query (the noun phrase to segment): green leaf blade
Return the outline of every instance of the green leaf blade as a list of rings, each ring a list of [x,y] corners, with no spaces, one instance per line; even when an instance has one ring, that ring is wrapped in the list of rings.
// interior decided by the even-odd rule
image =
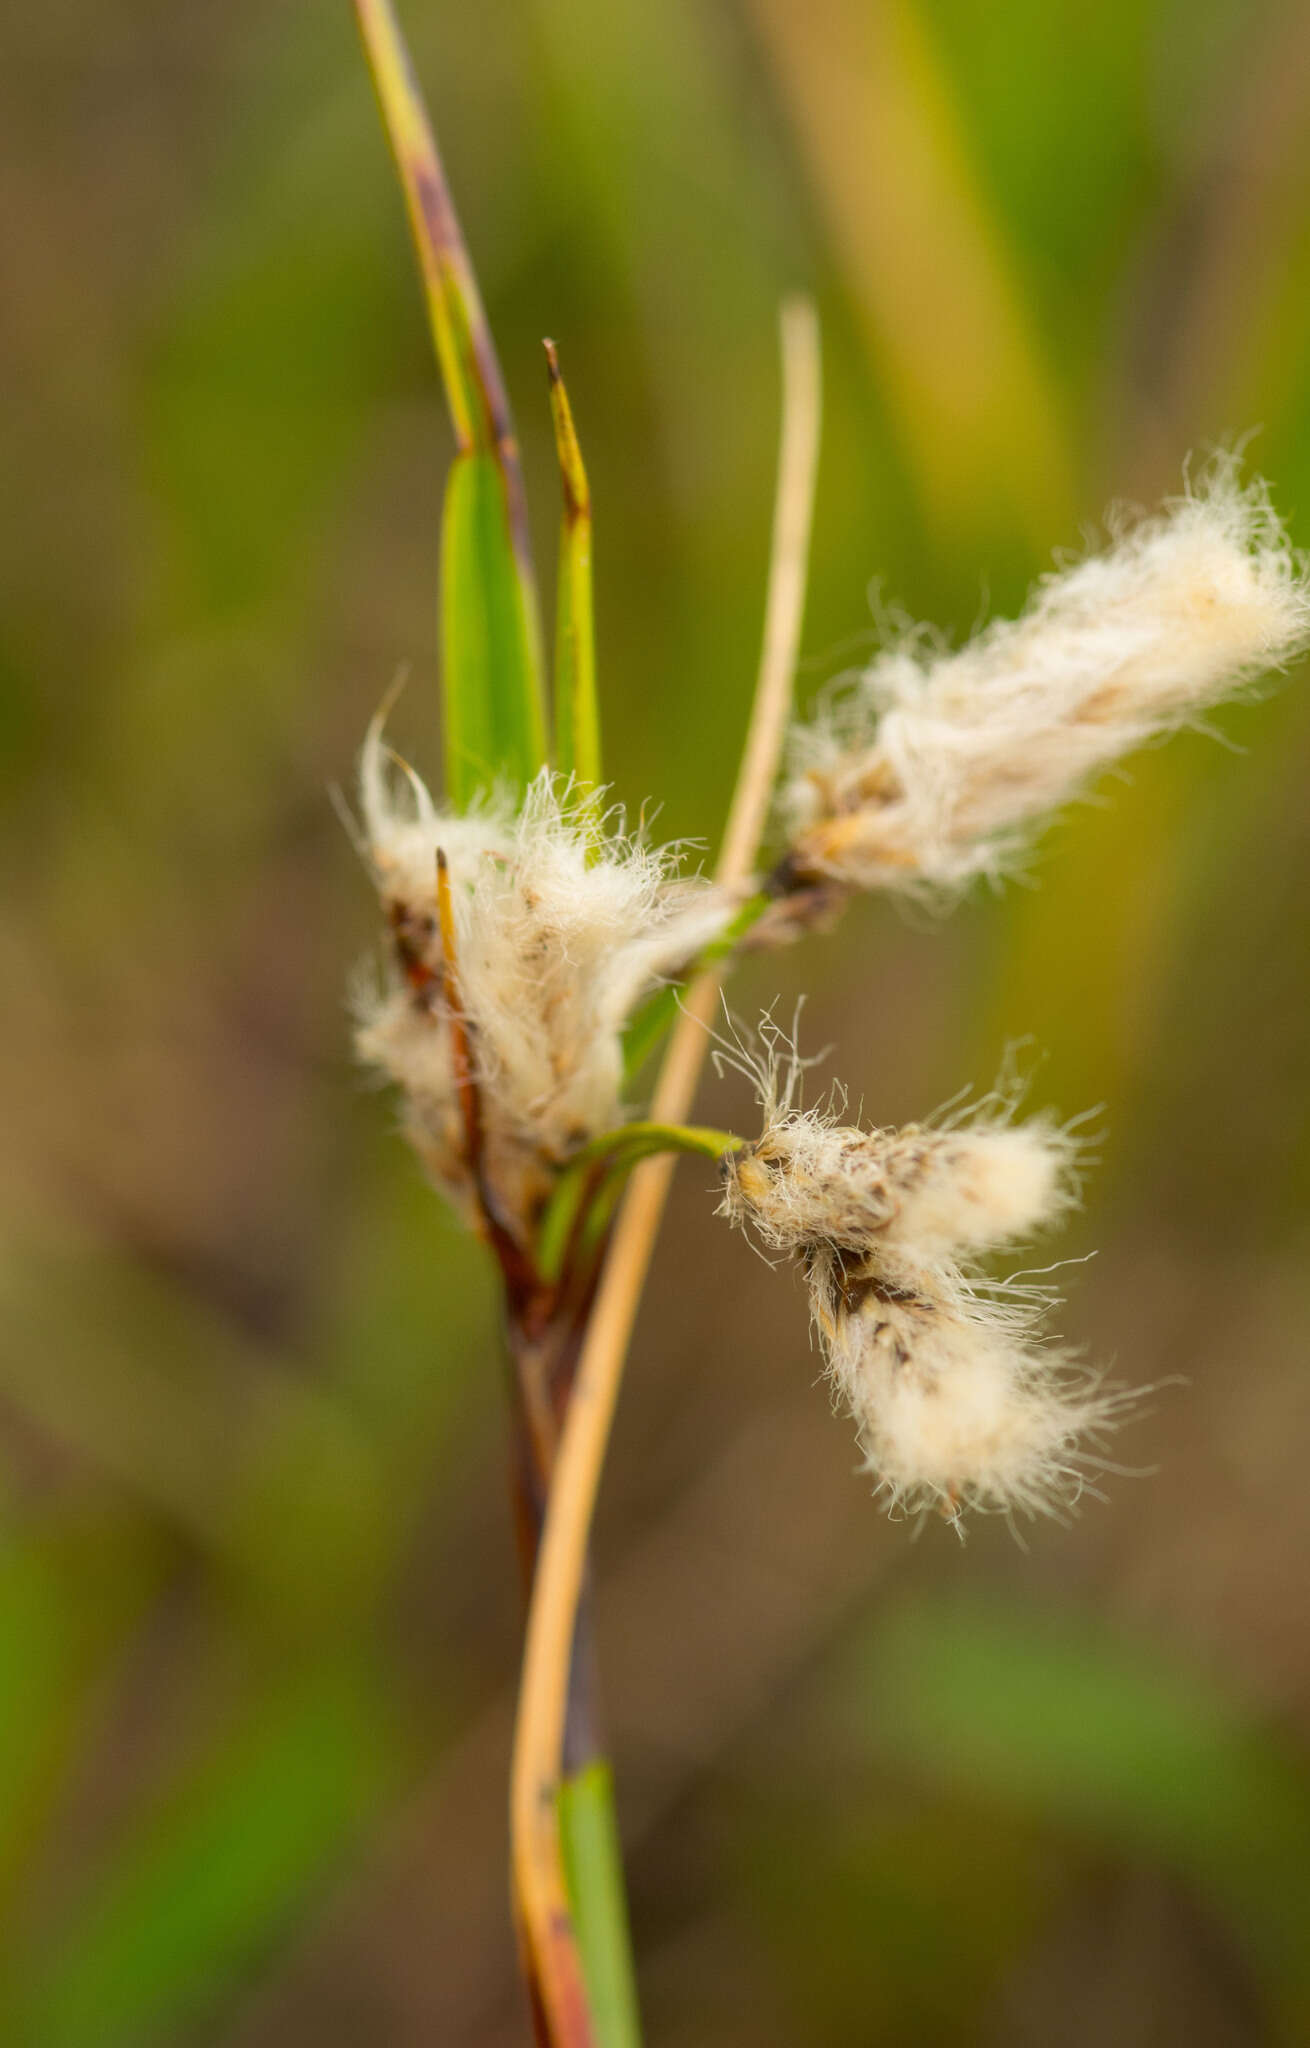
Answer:
[[[495,460],[483,450],[457,456],[448,480],[443,514],[440,618],[447,795],[462,810],[501,778],[521,790],[531,781],[546,759],[545,721],[539,685],[535,614],[526,601],[506,523],[502,482]]]
[[[558,1797],[560,1829],[567,1884],[578,1930],[591,2013],[600,2048],[641,2048],[641,2034],[622,1871],[622,1858],[613,1798],[612,1775],[607,1765],[598,1761],[562,1781]]]
[[[449,797],[462,807],[500,779],[524,787],[546,760],[543,653],[526,502],[514,424],[496,351],[433,133],[390,0],[356,0],[357,17],[403,190],[458,451],[447,489],[443,521],[441,602]]]

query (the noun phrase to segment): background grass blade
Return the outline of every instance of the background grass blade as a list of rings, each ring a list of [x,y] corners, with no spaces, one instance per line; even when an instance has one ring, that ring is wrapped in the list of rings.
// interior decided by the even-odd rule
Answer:
[[[551,407],[563,490],[563,505],[555,629],[555,764],[561,772],[575,775],[580,783],[597,785],[602,779],[599,707],[596,687],[592,563],[592,522],[589,486],[554,342],[545,342],[549,370]]]
[[[1303,1756],[1223,1688],[1137,1644],[1078,1621],[940,1599],[905,1605],[879,1622],[853,1663],[852,1708],[872,1716],[873,1748],[892,1763],[1103,1847],[1154,1859],[1186,1875],[1238,1929],[1288,2026],[1288,2038],[1303,2040],[1310,1996],[1304,1866],[1310,1831],[1310,1788]]]
[[[386,1785],[396,1739],[367,1676],[349,1664],[294,1674],[257,1695],[246,1718],[186,1769],[158,1809],[141,1814],[58,1943],[25,1959],[18,1983],[6,1986],[0,2018],[6,2040],[41,2041],[48,2048],[124,2048],[177,2037],[206,2016],[216,1984],[250,1969],[375,1809]]]
[[[827,0],[810,12],[789,7],[786,0],[752,0],[750,11],[809,169],[837,256],[875,356],[880,384],[890,398],[904,454],[933,525],[957,538],[985,531],[992,548],[1006,537],[1042,547],[1069,523],[1072,492],[1071,459],[1061,394],[1023,294],[1013,255],[968,138],[932,25],[932,10],[901,0],[873,10],[854,0]]]
[[[515,431],[500,366],[432,132],[396,19],[388,0],[356,0],[357,16],[400,176],[427,297],[430,322],[458,446],[443,513],[441,615],[447,794],[461,808],[500,776],[522,787],[546,760],[541,640],[526,504]]]

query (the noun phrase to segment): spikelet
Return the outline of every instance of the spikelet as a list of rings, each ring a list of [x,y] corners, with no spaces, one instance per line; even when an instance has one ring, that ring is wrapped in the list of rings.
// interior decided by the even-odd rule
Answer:
[[[1108,550],[1043,579],[1022,618],[995,622],[956,653],[945,650],[924,630],[910,631],[811,723],[795,728],[781,806],[794,872],[859,888],[955,891],[979,873],[995,876],[1012,863],[1028,832],[1111,762],[1157,734],[1187,723],[1236,687],[1290,661],[1310,643],[1310,587],[1259,483],[1242,488],[1232,458],[1224,458],[1197,487],[1153,518],[1120,530]]]
[[[531,785],[518,812],[501,800],[463,817],[441,814],[418,779],[392,762],[375,722],[361,760],[360,798],[368,854],[393,939],[385,983],[360,1000],[356,1044],[361,1058],[396,1084],[402,1093],[406,1129],[436,1182],[467,1209],[472,1195],[457,1088],[438,907],[437,853],[444,853],[450,877],[460,1011],[466,1023],[483,1122],[484,1172],[506,1217],[529,1225],[559,1168],[586,1139],[622,1120],[622,1028],[638,1000],[693,959],[721,930],[733,906],[707,883],[676,878],[676,855],[625,834],[617,816],[603,821],[546,770]]]
[[[853,1257],[825,1244],[809,1250],[805,1261],[815,1319],[826,1348],[835,1394],[856,1422],[858,1440],[877,1492],[892,1514],[937,1510],[958,1527],[964,1512],[1056,1513],[1074,1506],[1100,1464],[1094,1447],[1135,1398],[1100,1386],[1095,1376],[1039,1341],[1042,1304],[996,1300],[972,1288],[963,1274],[940,1263],[917,1265],[881,1254]]]
[[[771,1250],[792,1252],[801,1259],[836,1401],[851,1414],[875,1489],[893,1513],[935,1508],[958,1526],[966,1509],[1035,1515],[1073,1505],[1099,1463],[1092,1446],[1121,1416],[1133,1397],[1102,1389],[1095,1377],[1041,1340],[1048,1303],[1040,1292],[982,1281],[975,1262],[983,1252],[1029,1237],[1072,1204],[1074,1140],[1050,1121],[1007,1122],[1012,1096],[938,1125],[867,1131],[837,1123],[835,1111],[805,1111],[797,1105],[800,1062],[783,1058],[781,1037],[766,1027],[763,1052],[733,1061],[755,1074],[766,1118],[761,1138],[724,1159],[721,1212]]]
[[[772,1249],[797,1251],[816,1239],[881,1246],[928,1254],[989,1250],[1026,1239],[1072,1203],[1073,1141],[1053,1123],[1039,1118],[1022,1125],[983,1121],[954,1129],[915,1125],[872,1132],[834,1124],[816,1112],[791,1112],[730,1160],[724,1210],[736,1221],[749,1220],[759,1238]]]

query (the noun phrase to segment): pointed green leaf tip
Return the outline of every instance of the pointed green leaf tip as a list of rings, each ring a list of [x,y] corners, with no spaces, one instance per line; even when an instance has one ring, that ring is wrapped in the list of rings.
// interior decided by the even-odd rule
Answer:
[[[523,788],[547,759],[541,639],[525,497],[513,422],[496,353],[433,134],[390,0],[355,0],[357,18],[403,189],[457,446],[443,507],[440,610],[447,796],[462,809],[499,779]]]
[[[551,405],[563,494],[555,636],[555,761],[561,772],[575,776],[580,785],[598,785],[602,778],[599,709],[596,684],[592,568],[592,519],[588,481],[554,342],[545,340]]]

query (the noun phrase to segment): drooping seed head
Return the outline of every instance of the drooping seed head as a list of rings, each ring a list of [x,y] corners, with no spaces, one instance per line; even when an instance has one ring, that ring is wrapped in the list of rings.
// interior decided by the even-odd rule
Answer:
[[[754,1080],[765,1123],[759,1138],[723,1160],[721,1212],[770,1250],[799,1256],[836,1402],[851,1414],[877,1492],[892,1512],[939,1511],[957,1525],[965,1509],[1028,1515],[1070,1507],[1098,1468],[1097,1443],[1132,1403],[1041,1340],[1049,1298],[1030,1286],[984,1280],[978,1266],[983,1253],[1025,1239],[1073,1205],[1075,1140],[1047,1117],[1014,1123],[1013,1086],[927,1125],[867,1130],[837,1122],[836,1109],[805,1111],[799,1100],[803,1066],[791,1042],[766,1019],[758,1037],[723,1056]]]
[[[1102,1387],[1096,1377],[1037,1340],[1035,1312],[1003,1307],[973,1291],[959,1273],[943,1266],[889,1263],[874,1256],[857,1263],[820,1248],[806,1261],[812,1306],[838,1398],[854,1419],[865,1465],[890,1513],[936,1511],[958,1525],[964,1511],[1032,1515],[1068,1510],[1092,1483],[1101,1463],[1097,1446],[1122,1419],[1136,1397]]]

